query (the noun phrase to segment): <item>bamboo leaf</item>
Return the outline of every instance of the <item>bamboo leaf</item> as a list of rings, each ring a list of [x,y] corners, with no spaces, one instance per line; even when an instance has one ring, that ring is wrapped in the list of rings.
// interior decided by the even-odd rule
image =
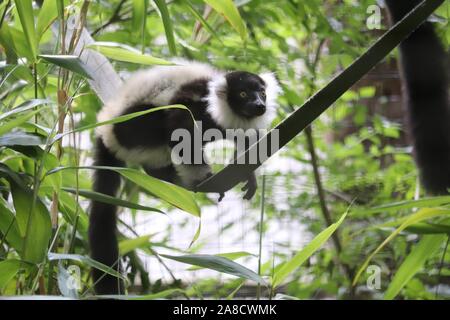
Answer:
[[[5,200],[0,197],[0,232],[8,244],[18,252],[22,251],[23,243],[23,239],[20,234],[15,216],[13,212],[9,208]]]
[[[241,252],[237,252],[221,253],[214,256],[217,256],[226,258],[230,260],[236,260],[240,258],[250,256],[255,256],[248,252],[239,251]],[[199,270],[204,268],[202,268],[197,266],[193,266],[188,269],[190,271],[194,271]]]
[[[165,0],[154,0],[155,3],[159,10],[162,19],[167,40],[170,52],[173,55],[177,55],[177,53],[175,41],[173,28],[172,23],[170,17],[169,11],[167,7],[166,2]]]
[[[195,200],[193,193],[183,188],[166,182],[150,176],[141,171],[129,168],[98,166],[87,166],[83,167],[61,167],[48,171],[47,175],[53,174],[62,170],[75,169],[111,170],[115,171],[144,189],[156,197],[167,202],[168,203],[197,217],[200,217],[200,209]]]
[[[53,0],[54,1],[43,1],[42,7],[39,10],[36,27],[37,42],[39,43],[42,36],[45,32],[51,25],[55,21],[58,16],[57,1]]]
[[[174,63],[158,58],[149,55],[143,54],[128,46],[122,44],[111,42],[94,42],[86,47],[99,52],[109,58],[120,61],[133,63],[147,65],[174,65]]]
[[[422,269],[425,263],[440,247],[442,243],[446,240],[447,236],[443,235],[429,235],[423,237],[417,245],[412,250],[398,269],[385,294],[384,299],[389,300],[395,298],[404,286],[413,278],[416,273]]]
[[[91,257],[75,254],[66,254],[48,253],[48,258],[50,261],[59,260],[71,260],[86,264],[87,265],[93,268],[95,268],[115,277],[122,279],[123,281],[127,281],[127,278],[125,277],[115,270],[101,263],[90,258]]]
[[[163,299],[174,295],[175,294],[181,294],[185,293],[185,291],[181,289],[168,289],[157,293],[146,295],[135,297],[131,297],[131,300],[150,300]]]
[[[148,246],[149,245],[149,241],[152,235],[144,235],[146,236],[142,236],[132,239],[126,239],[119,242],[119,250],[121,255],[124,255],[136,249]]]
[[[226,258],[218,256],[212,255],[205,255],[196,254],[192,255],[177,256],[165,255],[160,255],[163,257],[180,262],[201,267],[232,275],[254,281],[258,283],[264,283],[264,280],[257,274],[251,270]]]
[[[11,259],[9,260],[1,261],[0,264],[0,290],[2,289],[13,279],[20,269],[21,263],[19,260],[15,260]]]
[[[185,294],[185,290],[179,289],[168,289],[157,293],[139,296],[137,295],[96,295],[96,298],[104,299],[125,300],[149,300],[164,299],[177,293]]]
[[[53,103],[52,102],[52,101],[44,99],[32,99],[24,102],[18,106],[8,111],[1,114],[0,117],[0,121],[1,121],[11,116],[34,108],[40,105],[49,104]]]
[[[450,196],[439,196],[437,197],[425,198],[417,200],[411,200],[392,203],[372,208],[364,210],[358,210],[357,213],[371,214],[381,212],[385,212],[396,211],[406,209],[430,207],[435,207],[444,205],[450,203]]]
[[[280,269],[276,271],[273,277],[273,287],[277,287],[293,272],[297,269],[310,257],[325,243],[342,223],[347,215],[347,212],[345,212],[338,221],[327,228],[318,235],[304,248],[300,251],[290,260],[285,263]]]
[[[24,33],[26,37],[28,44],[33,56],[33,63],[36,59],[37,53],[37,41],[36,32],[35,28],[34,21],[33,9],[31,0],[15,0],[16,7],[22,27]]]
[[[445,234],[450,235],[450,225],[441,224],[421,223],[417,223],[406,228],[405,230],[412,233],[417,234]]]
[[[139,31],[143,30],[143,27],[146,16],[146,4],[147,0],[132,0],[132,29],[135,31]]]
[[[17,132],[10,133],[0,136],[0,146],[38,146],[44,144],[45,142],[43,138],[37,135],[25,133],[26,132],[19,132],[21,131]]]
[[[30,119],[35,115],[42,111],[42,109],[38,109],[40,110],[35,110],[31,112],[29,112],[16,118],[1,125],[0,126],[0,136],[3,135],[8,132],[26,122]]]
[[[50,215],[46,207],[39,198],[37,198],[33,208],[33,192],[29,189],[25,189],[17,184],[12,180],[10,180],[11,190],[14,206],[16,210],[16,218],[19,231],[24,240],[23,249],[21,256],[23,260],[34,263],[40,263],[45,259],[51,235],[51,226]]]
[[[52,142],[53,143],[66,135],[87,130],[93,129],[100,126],[120,123],[125,122],[130,120],[150,113],[168,109],[182,109],[188,111],[193,119],[194,119],[192,114],[188,108],[182,105],[172,105],[166,106],[158,107],[142,111],[132,113],[113,118],[113,119],[88,125],[60,134],[56,135]],[[1,131],[1,126],[0,129]]]
[[[222,43],[222,41],[218,35],[205,19],[203,17],[195,8],[192,3],[189,0],[185,2],[188,9],[200,23],[206,30],[218,40]]]
[[[247,34],[246,27],[240,15],[239,11],[235,5],[232,0],[203,0],[220,14],[224,16],[225,18],[230,24],[239,34],[242,40],[246,42]]]
[[[164,212],[158,209],[150,207],[144,206],[114,197],[104,194],[84,189],[80,189],[65,187],[61,188],[61,189],[72,194],[78,194],[83,197],[100,202],[128,208],[139,210],[155,212],[165,214]],[[1,142],[1,137],[0,140]]]
[[[68,55],[39,55],[39,57],[48,62],[66,69],[76,73],[87,78],[92,79],[91,74],[90,76],[89,71],[84,64],[79,58],[78,56]]]
[[[383,241],[365,261],[361,267],[358,271],[353,281],[353,285],[356,285],[361,275],[367,267],[373,257],[389,242],[394,238],[402,231],[408,227],[424,220],[430,219],[436,217],[446,215],[450,215],[450,210],[446,209],[438,208],[424,208],[413,214],[407,217],[407,219],[395,230]]]

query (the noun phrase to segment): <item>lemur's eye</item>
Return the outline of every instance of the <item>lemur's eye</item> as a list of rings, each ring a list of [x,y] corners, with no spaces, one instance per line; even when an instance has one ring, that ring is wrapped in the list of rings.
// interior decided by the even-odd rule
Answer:
[[[267,92],[263,91],[262,90],[261,95],[263,98],[266,98],[266,93]]]
[[[240,97],[242,98],[246,98],[247,97],[247,93],[243,91],[241,92],[240,93]]]

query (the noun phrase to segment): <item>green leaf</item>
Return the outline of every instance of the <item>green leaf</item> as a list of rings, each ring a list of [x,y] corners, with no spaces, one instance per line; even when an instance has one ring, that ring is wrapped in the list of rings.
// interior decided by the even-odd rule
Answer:
[[[16,8],[19,16],[23,31],[26,37],[28,44],[33,56],[33,62],[35,61],[37,54],[37,43],[36,32],[34,22],[33,9],[31,0],[15,0]]]
[[[181,289],[168,289],[157,293],[146,295],[135,297],[131,297],[131,300],[151,300],[162,299],[166,298],[175,294],[181,294],[185,293],[185,291]]]
[[[97,295],[94,297],[101,299],[127,300],[149,300],[164,299],[177,293],[185,294],[185,290],[179,289],[168,289],[152,294],[144,295],[138,296],[140,295]]]
[[[65,132],[61,134],[56,135],[52,142],[53,143],[65,136],[76,132],[80,132],[92,129],[100,126],[125,122],[130,120],[150,113],[168,109],[181,109],[185,110],[190,113],[190,114],[194,122],[193,116],[188,108],[182,105],[172,105],[166,106],[158,107],[142,111],[132,113],[116,117],[110,120],[95,123],[74,129],[75,130]]]
[[[172,205],[197,217],[200,217],[200,209],[195,200],[193,193],[183,188],[152,177],[141,171],[129,168],[98,166],[87,166],[83,167],[61,167],[47,172],[47,176],[63,170],[72,169],[83,169],[106,170],[110,170],[115,171],[144,189],[156,197],[167,202]]]
[[[446,234],[450,235],[450,225],[441,224],[421,223],[417,223],[406,228],[405,230],[411,233],[418,234]]]
[[[32,99],[24,102],[18,106],[8,111],[1,114],[0,117],[0,121],[1,121],[13,115],[15,115],[22,112],[27,111],[36,107],[40,105],[49,104],[53,103],[52,102],[52,101],[44,99]]]
[[[24,146],[37,146],[41,145],[45,143],[44,139],[41,137],[33,134],[29,134],[24,132],[15,132],[6,134],[2,136],[0,136],[0,146],[15,146],[19,145]]]
[[[150,207],[144,206],[114,197],[104,194],[84,189],[78,189],[78,194],[83,197],[100,202],[128,208],[139,210],[156,212],[160,213],[165,214],[164,212],[158,209]],[[62,190],[73,194],[77,194],[77,189],[75,188],[63,187]],[[1,142],[1,137],[0,140]]]
[[[18,260],[14,260],[10,259],[11,260],[7,260],[0,262],[0,290],[2,289],[13,279],[20,269],[22,263]]]
[[[85,65],[78,56],[70,55],[39,55],[39,57],[48,62],[66,69],[76,73],[87,78],[92,79],[90,75],[88,70]]]
[[[239,34],[242,40],[246,42],[247,34],[246,27],[240,15],[239,11],[235,5],[232,0],[203,0],[220,14],[224,16],[225,18],[230,24]]]
[[[99,52],[109,58],[120,61],[133,63],[147,65],[174,65],[174,63],[158,58],[149,55],[143,54],[136,50],[128,46],[122,44],[111,42],[94,42],[86,47]]]
[[[7,57],[7,61],[11,63],[13,63],[17,62],[17,53],[18,53],[15,46],[16,39],[13,40],[11,29],[8,25],[7,23],[3,23],[0,29],[0,43],[3,47]],[[31,53],[30,56],[31,58]]]
[[[51,234],[51,225],[49,212],[42,202],[40,198],[35,199],[34,210],[30,210],[33,208],[33,191],[27,187],[26,183],[22,181],[21,177],[7,166],[0,163],[0,176],[8,180],[15,210],[15,223],[17,223],[17,230],[20,237],[24,239],[22,247],[18,250],[23,260],[32,263],[41,263],[45,257]]]
[[[318,235],[304,248],[300,251],[290,260],[285,263],[280,269],[276,271],[273,277],[273,287],[277,287],[293,272],[297,269],[309,258],[329,239],[336,230],[342,223],[347,215],[347,212],[345,212],[338,221],[327,228]]]
[[[358,209],[357,213],[371,214],[381,212],[385,212],[396,211],[404,209],[419,208],[430,207],[434,207],[444,205],[450,203],[450,196],[439,196],[437,197],[425,198],[417,200],[411,200],[392,203],[360,211]]]
[[[57,2],[57,1],[52,0],[54,1],[43,1],[42,7],[39,9],[39,13],[38,15],[36,29],[37,39],[38,43],[39,43],[42,36],[45,32],[56,19],[58,17]]]
[[[155,196],[197,217],[200,217],[200,209],[195,200],[193,193],[188,191],[185,189],[150,176],[142,172],[128,168],[115,168],[114,170],[121,174],[121,175],[137,184]]]
[[[83,263],[93,268],[95,268],[115,277],[119,278],[125,281],[127,281],[126,277],[125,277],[115,270],[101,263],[90,258],[91,257],[75,254],[66,254],[48,253],[48,258],[50,261],[59,260],[70,260],[77,261],[81,263]]]
[[[444,235],[429,235],[423,237],[417,245],[415,245],[411,252],[406,258],[397,271],[388,288],[385,294],[384,299],[390,300],[396,297],[404,286],[413,278],[416,273],[422,269],[426,261],[439,249],[441,245],[448,237]]]
[[[207,255],[195,254],[191,255],[177,256],[165,255],[161,254],[160,256],[173,260],[180,262],[205,268],[232,275],[254,281],[258,283],[264,283],[264,280],[257,274],[251,270],[233,261],[223,257],[212,255]]]
[[[143,30],[143,26],[145,22],[146,14],[147,0],[132,0],[132,30],[135,31],[139,31]]]
[[[51,224],[50,215],[46,207],[38,197],[36,200],[33,211],[33,193],[30,189],[26,189],[15,183],[11,178],[10,183],[14,206],[16,211],[16,219],[20,235],[24,238],[23,251],[21,254],[23,260],[34,263],[40,263],[45,259],[52,231],[51,228]]]
[[[19,253],[22,249],[23,245],[23,239],[20,234],[15,216],[13,212],[9,208],[5,200],[0,197],[0,232],[4,238],[6,234],[6,242]]]
[[[173,56],[177,55],[176,47],[173,28],[172,23],[170,17],[169,11],[167,7],[166,2],[165,0],[154,0],[155,3],[159,10],[162,19],[167,40],[170,52]]]
[[[35,115],[42,111],[42,107],[41,109],[32,111],[20,116],[16,117],[16,118],[1,125],[0,126],[0,136],[12,130],[17,127],[26,122],[30,119]]]
[[[450,210],[446,209],[438,208],[424,208],[413,214],[407,217],[405,221],[384,240],[365,261],[357,273],[353,281],[353,285],[356,285],[361,275],[367,267],[373,257],[389,242],[394,238],[402,231],[408,227],[424,220],[440,216],[446,215],[450,215]]]
[[[149,241],[152,235],[144,235],[146,236],[141,236],[133,239],[129,239],[123,240],[119,242],[119,250],[121,255],[124,255],[136,249],[148,246],[149,245]]]
[[[235,252],[223,253],[215,255],[216,256],[222,257],[226,258],[230,260],[236,260],[240,258],[250,256],[255,256],[250,253],[241,251],[242,252]],[[188,269],[190,271],[194,271],[202,269],[202,268],[197,266],[193,266]]]
[[[196,9],[190,1],[189,0],[185,2],[188,9],[200,23],[206,30],[218,40],[222,43],[222,41],[218,35],[205,19],[203,17]]]

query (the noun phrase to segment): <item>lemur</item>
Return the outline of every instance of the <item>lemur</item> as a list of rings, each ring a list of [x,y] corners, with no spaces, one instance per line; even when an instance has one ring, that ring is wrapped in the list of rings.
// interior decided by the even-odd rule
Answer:
[[[194,121],[202,121],[202,130],[217,129],[223,132],[227,129],[266,129],[273,119],[277,97],[280,92],[280,86],[273,73],[256,74],[244,71],[222,72],[205,63],[183,61],[173,66],[160,66],[138,72],[128,79],[114,99],[103,106],[98,115],[98,121],[103,122],[119,116],[162,106],[179,104],[187,107],[189,111],[182,109],[168,109],[160,110],[120,123],[99,126],[96,131],[97,135],[94,162],[95,166],[106,166],[121,167],[127,163],[141,165],[148,174],[154,177],[192,189],[200,182],[211,175],[211,169],[207,163],[186,164],[174,162],[170,151],[179,143],[171,139],[174,130],[184,128],[194,135],[195,125]],[[117,266],[119,260],[116,233],[116,206],[92,200],[90,214],[89,239],[92,258],[110,267]],[[120,184],[120,177],[116,172],[108,170],[95,170],[93,187],[94,191],[115,197]],[[114,277],[97,270],[93,270],[96,294],[107,294],[123,292],[123,284]],[[250,199],[256,191],[256,179],[254,174],[242,178],[246,181],[244,199]]]

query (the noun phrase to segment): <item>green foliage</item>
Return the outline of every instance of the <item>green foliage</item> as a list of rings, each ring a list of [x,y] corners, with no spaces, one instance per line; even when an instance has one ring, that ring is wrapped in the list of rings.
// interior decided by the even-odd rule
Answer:
[[[367,29],[367,8],[374,0],[335,2],[288,0],[217,1],[201,0],[179,1],[90,1],[87,9],[82,1],[43,1],[42,7],[30,0],[0,3],[0,82],[0,295],[25,295],[44,294],[80,298],[93,295],[89,268],[97,268],[124,280],[138,290],[116,299],[156,299],[181,297],[233,299],[259,286],[263,297],[287,299],[339,298],[434,299],[436,286],[448,280],[450,256],[442,250],[450,232],[450,196],[429,197],[418,186],[417,172],[401,118],[395,115],[395,86],[376,70],[360,84],[354,86],[313,124],[312,133],[330,225],[323,215],[323,204],[318,196],[309,147],[304,135],[298,136],[279,153],[281,165],[270,169],[264,195],[260,191],[237,220],[232,214],[241,204],[219,210],[220,218],[211,222],[210,212],[217,205],[215,196],[196,194],[149,176],[137,168],[97,168],[101,170],[114,170],[125,178],[118,198],[91,191],[92,145],[95,128],[172,108],[187,109],[182,105],[164,107],[131,114],[100,123],[95,120],[102,103],[91,86],[93,73],[74,50],[78,35],[63,42],[65,34],[73,31],[76,23],[84,21],[95,40],[81,49],[83,53],[95,51],[109,58],[121,75],[154,65],[172,65],[175,57],[204,61],[226,70],[241,69],[254,72],[275,71],[284,89],[274,125],[281,121],[357,57],[378,37],[379,33]],[[91,199],[119,206],[119,246],[125,275],[88,258],[88,204]],[[365,288],[366,266],[374,263],[382,269],[382,289],[373,292]],[[436,12],[437,27],[442,39],[449,39],[448,3]],[[69,267],[74,265],[80,269],[82,289],[68,289]],[[264,255],[255,255],[253,235],[262,232]],[[178,262],[186,263],[194,281],[183,281]],[[233,248],[221,253],[223,238],[232,241]],[[262,196],[265,204],[262,226],[258,218]],[[170,277],[152,275],[154,269],[163,269]],[[329,241],[330,236],[340,239],[340,249]],[[301,227],[292,234],[289,228],[298,223]],[[381,66],[387,69],[394,54]],[[188,231],[189,237],[181,235],[180,230]],[[168,222],[164,228],[158,228],[162,221]],[[438,296],[448,298],[443,289]],[[256,273],[256,259],[261,263]]]

